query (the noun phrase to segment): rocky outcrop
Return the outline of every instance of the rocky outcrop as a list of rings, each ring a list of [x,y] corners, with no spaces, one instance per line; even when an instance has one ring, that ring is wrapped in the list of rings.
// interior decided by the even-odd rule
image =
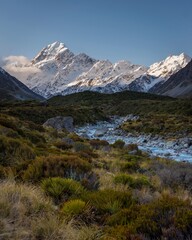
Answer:
[[[56,116],[58,117],[54,117],[47,120],[43,125],[43,126],[47,127],[51,127],[57,130],[58,131],[60,131],[65,130],[69,132],[73,132],[74,130],[73,122],[73,118],[69,116],[65,117],[61,116]]]

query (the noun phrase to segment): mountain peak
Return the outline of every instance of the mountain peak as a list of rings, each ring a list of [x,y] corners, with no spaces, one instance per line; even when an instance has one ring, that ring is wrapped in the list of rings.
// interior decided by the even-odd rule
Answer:
[[[183,53],[182,53],[178,55],[172,55],[168,56],[164,61],[161,62],[167,63],[170,62],[168,63],[172,62],[176,62],[174,61],[179,62],[185,61],[184,62],[188,63],[191,59],[187,54]]]
[[[65,44],[57,41],[53,43],[48,45],[39,52],[39,53],[32,61],[33,64],[44,61],[47,61],[57,57],[57,56],[63,52],[68,50],[69,51],[67,47],[66,48]]]
[[[191,57],[190,57],[186,54],[185,53],[181,53],[179,56],[179,58],[185,59],[188,63],[189,62],[191,61]]]
[[[56,51],[60,50],[64,48],[67,48],[64,43],[62,43],[58,41],[55,42],[51,43],[53,44],[46,45],[48,46],[46,48],[52,51]]]
[[[180,69],[184,67],[190,62],[191,58],[184,53],[179,54],[181,55],[174,55],[168,56],[165,60],[155,63],[149,67],[148,74],[153,76],[155,77],[159,77],[167,79],[173,74],[180,70]]]

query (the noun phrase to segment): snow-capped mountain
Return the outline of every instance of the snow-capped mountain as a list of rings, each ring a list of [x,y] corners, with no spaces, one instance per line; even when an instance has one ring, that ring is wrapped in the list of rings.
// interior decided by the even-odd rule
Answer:
[[[34,91],[39,94],[45,97],[49,97],[50,96],[59,94],[65,89],[67,85],[73,81],[77,77],[84,72],[88,71],[94,64],[96,60],[91,58],[85,54],[74,55],[63,43],[56,42],[45,47],[31,62],[31,65],[39,70],[36,73],[30,74],[24,82]]]
[[[188,64],[191,58],[184,54],[180,54],[179,56],[171,56],[160,62],[153,64],[148,68],[144,66],[132,64],[131,62],[125,61],[120,61],[114,64],[107,60],[96,60],[83,53],[76,55],[67,48],[64,43],[56,42],[52,44],[50,44],[41,50],[35,58],[31,61],[24,64],[18,63],[14,61],[12,65],[5,69],[15,76],[20,76],[19,79],[35,92],[45,97],[49,97],[60,94],[64,95],[86,90],[97,91],[106,93],[110,93],[127,90],[150,92],[156,93],[156,87],[166,82],[170,77]]]
[[[74,81],[70,83],[66,89],[61,93],[64,94],[68,94],[73,92],[77,92],[87,90],[103,92],[108,93],[116,92],[124,90],[128,87],[130,83],[143,74],[147,71],[147,68],[139,65],[134,65],[127,61],[121,61],[117,63],[113,64],[110,61],[106,60],[104,61],[99,61],[93,65],[93,66],[89,71],[82,74]]]
[[[192,97],[192,61],[190,61],[185,67],[181,69],[176,73],[171,76],[170,77],[169,79],[162,84],[160,86],[159,84],[152,90],[156,93],[162,95],[167,95],[177,97]]]
[[[181,69],[183,68],[190,62],[191,58],[185,54],[183,53],[181,54],[175,57],[175,55],[167,57],[164,61],[152,64],[146,73],[137,79],[131,84],[130,83],[129,89],[135,91],[150,92],[155,93],[155,90],[156,86],[162,84],[168,80],[172,75],[176,73]]]

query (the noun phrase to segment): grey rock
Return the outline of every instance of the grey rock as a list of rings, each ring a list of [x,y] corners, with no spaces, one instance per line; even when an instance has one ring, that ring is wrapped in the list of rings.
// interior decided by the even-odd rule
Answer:
[[[73,119],[74,118],[67,116],[68,117],[58,116],[56,117],[54,117],[47,120],[43,125],[44,126],[51,127],[59,131],[64,130],[68,131],[69,132],[74,132]]]
[[[94,134],[95,137],[102,137],[104,134],[105,136],[105,134],[108,130],[108,128],[100,128],[102,129],[97,129]]]

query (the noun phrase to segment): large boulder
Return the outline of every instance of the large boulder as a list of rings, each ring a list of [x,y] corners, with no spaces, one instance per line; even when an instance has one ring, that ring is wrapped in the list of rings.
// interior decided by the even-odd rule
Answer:
[[[73,118],[69,116],[65,117],[61,116],[56,116],[58,117],[54,117],[47,120],[43,125],[44,126],[51,127],[59,131],[64,130],[68,131],[69,132],[74,132],[73,119]]]

